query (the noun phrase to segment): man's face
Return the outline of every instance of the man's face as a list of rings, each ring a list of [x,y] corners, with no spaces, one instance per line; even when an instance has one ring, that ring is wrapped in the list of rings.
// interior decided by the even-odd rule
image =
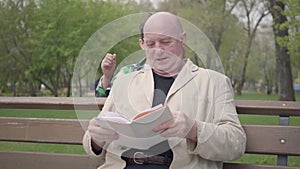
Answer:
[[[146,33],[144,36],[144,40],[142,43],[143,48],[146,52],[147,58],[147,63],[156,71],[160,73],[161,72],[166,75],[172,75],[177,73],[175,72],[178,68],[177,67],[182,65],[182,60],[184,51],[183,48],[183,41],[172,37],[160,34],[150,33]]]

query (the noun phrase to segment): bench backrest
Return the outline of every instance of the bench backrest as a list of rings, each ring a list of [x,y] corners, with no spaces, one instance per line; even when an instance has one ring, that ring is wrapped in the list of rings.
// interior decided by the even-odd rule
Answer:
[[[268,115],[275,115],[279,117],[279,125],[243,125],[247,135],[247,142],[246,153],[255,154],[263,154],[278,155],[277,163],[281,166],[273,166],[250,164],[246,164],[224,163],[224,169],[245,169],[250,168],[254,169],[273,168],[273,169],[280,168],[295,169],[300,167],[284,167],[287,162],[288,156],[300,156],[300,126],[288,126],[288,121],[290,116],[300,116],[300,103],[294,102],[268,101],[237,101],[236,107],[239,114]],[[74,144],[80,145],[84,131],[88,124],[88,120],[66,119],[25,118],[0,117],[0,141],[28,142],[45,143]],[[1,168],[26,168],[30,169],[41,168],[68,168],[77,169],[81,168],[94,169],[98,165],[96,161],[86,155],[65,154],[45,153],[22,152],[0,151],[0,160]],[[0,97],[0,108],[35,109],[46,109],[69,110],[74,109],[74,102],[73,98],[24,98]],[[105,101],[103,98],[76,98],[76,109],[90,109],[96,102],[98,107],[101,109]]]

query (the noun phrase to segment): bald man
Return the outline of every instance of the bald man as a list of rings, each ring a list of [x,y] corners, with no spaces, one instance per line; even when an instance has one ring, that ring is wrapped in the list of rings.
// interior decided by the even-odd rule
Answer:
[[[186,34],[183,29],[178,17],[168,12],[159,12],[150,16],[145,23],[144,28],[144,38],[139,40],[140,47],[145,51],[146,57],[146,64],[143,69],[118,77],[115,81],[110,94],[101,112],[108,111],[116,112],[126,116],[130,119],[143,110],[150,108],[159,104],[167,105],[172,113],[173,119],[162,123],[149,130],[166,139],[154,145],[149,146],[149,149],[139,149],[135,147],[127,147],[121,142],[117,142],[119,135],[118,129],[106,129],[99,124],[96,119],[90,120],[89,126],[83,139],[83,144],[87,153],[99,161],[104,162],[98,167],[101,169],[116,169],[120,168],[133,169],[143,168],[148,169],[153,168],[164,169],[168,168],[177,169],[192,169],[196,168],[203,169],[221,169],[223,165],[222,161],[234,160],[240,157],[245,151],[246,139],[245,133],[241,125],[236,112],[230,80],[224,75],[211,70],[200,68],[184,57],[184,44],[186,40]],[[143,144],[151,144],[151,138],[143,138]],[[131,138],[133,141],[141,138]],[[102,112],[98,116],[102,116]]]

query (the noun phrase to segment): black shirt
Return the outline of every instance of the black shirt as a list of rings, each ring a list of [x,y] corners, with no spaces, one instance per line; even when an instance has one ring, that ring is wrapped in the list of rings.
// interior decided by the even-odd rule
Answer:
[[[154,86],[154,95],[153,99],[152,106],[153,107],[159,104],[164,104],[165,100],[170,88],[172,85],[176,77],[167,77],[161,76],[153,72]],[[169,146],[168,141],[164,141],[162,142],[157,144],[151,147],[147,150],[131,149],[123,153],[123,156],[132,156],[135,152],[139,151],[140,152],[144,152],[150,154],[155,154],[159,153],[160,156],[167,156],[173,158],[173,153]],[[126,169],[140,169],[138,168],[147,169],[167,169],[170,167],[168,166],[159,165],[151,164],[142,165],[136,164],[127,164],[125,168]],[[166,150],[165,153],[161,151]]]
[[[173,83],[176,77],[167,77],[161,76],[153,72],[154,84],[154,96],[152,106],[153,107],[159,104],[164,104],[165,100],[169,90]]]

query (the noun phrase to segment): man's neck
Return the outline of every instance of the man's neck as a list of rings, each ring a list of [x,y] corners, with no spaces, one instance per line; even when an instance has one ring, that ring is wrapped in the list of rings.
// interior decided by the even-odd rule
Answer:
[[[186,61],[187,60],[182,60],[184,61],[180,63],[177,67],[177,68],[172,71],[168,71],[158,70],[154,68],[153,67],[153,72],[154,72],[159,75],[165,77],[173,77],[177,76],[184,66]]]

